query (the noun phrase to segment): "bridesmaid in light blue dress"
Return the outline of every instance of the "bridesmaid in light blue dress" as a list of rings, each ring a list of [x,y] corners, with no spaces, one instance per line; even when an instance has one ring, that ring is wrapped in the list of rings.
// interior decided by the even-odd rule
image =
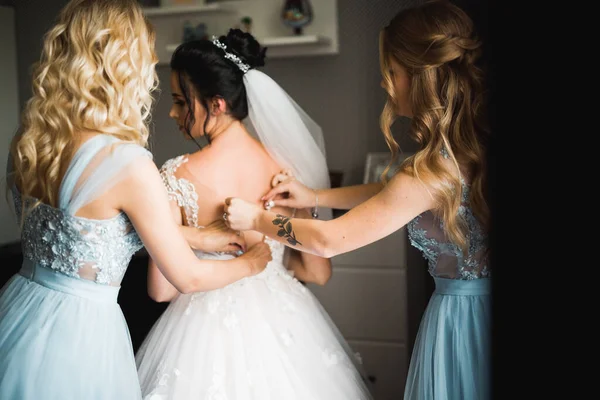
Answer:
[[[121,213],[110,219],[97,220],[75,217],[75,212],[101,195],[104,187],[116,181],[116,175],[139,157],[150,157],[149,152],[138,145],[120,145],[112,155],[105,157],[95,170],[92,178],[77,184],[91,159],[103,148],[119,140],[111,136],[98,135],[84,143],[76,153],[63,179],[59,194],[59,208],[54,208],[42,203],[26,214],[22,232],[23,264],[21,270],[3,288],[0,297],[0,399],[139,399],[140,393],[130,339],[125,319],[117,302],[119,286],[132,255],[143,246],[125,213]],[[18,218],[23,218],[22,201],[18,189],[13,189]],[[35,199],[28,199],[24,204],[27,209],[34,205]]]
[[[389,129],[397,115],[411,118],[410,132],[419,145],[418,151],[406,159],[384,182],[314,191],[304,186],[284,171],[274,177],[274,187],[264,198],[267,207],[282,206],[301,208],[318,206],[351,210],[333,221],[318,221],[287,219],[281,224],[282,218],[237,198],[226,199],[228,225],[235,230],[256,230],[295,249],[326,257],[332,257],[370,244],[406,226],[412,245],[419,249],[427,260],[436,287],[422,320],[413,351],[404,394],[404,400],[486,400],[490,398],[491,274],[488,251],[489,213],[485,193],[487,175],[485,155],[489,131],[486,126],[483,74],[477,62],[481,46],[470,19],[460,8],[445,0],[434,0],[400,11],[380,33],[382,86],[389,96],[381,117],[381,128],[393,155],[399,148]]]
[[[155,85],[153,35],[136,0],[72,0],[63,10],[57,23],[46,36],[41,62],[34,76],[34,95],[25,108],[22,132],[14,141],[10,169],[15,171],[10,178],[16,212],[21,222],[23,266],[0,290],[0,400],[138,400],[141,394],[132,346],[125,319],[117,302],[120,284],[133,254],[144,245],[165,277],[182,293],[210,290],[222,287],[262,271],[272,258],[267,244],[259,243],[239,257],[226,261],[199,260],[190,248],[179,227],[173,220],[168,198],[158,170],[145,146],[147,138],[146,115],[152,100],[150,94]]]

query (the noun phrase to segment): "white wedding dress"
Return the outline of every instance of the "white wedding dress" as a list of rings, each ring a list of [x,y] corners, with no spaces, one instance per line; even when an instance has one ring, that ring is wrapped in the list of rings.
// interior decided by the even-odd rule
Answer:
[[[302,284],[290,275],[283,262],[285,247],[280,243],[266,239],[272,250],[272,260],[263,272],[214,291],[177,295],[152,328],[136,355],[136,360],[144,400],[363,400],[372,398],[366,386],[358,355],[354,355],[343,337],[313,294]],[[193,185],[184,179],[175,178],[174,172],[187,158],[181,156],[164,163],[161,173],[171,199],[175,199],[184,211],[188,226],[197,226],[198,196]],[[196,252],[199,258],[225,260],[233,256],[225,254]]]

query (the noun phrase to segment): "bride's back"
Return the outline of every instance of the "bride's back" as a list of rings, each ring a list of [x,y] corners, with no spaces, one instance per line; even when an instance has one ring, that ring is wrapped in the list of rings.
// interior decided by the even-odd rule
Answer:
[[[190,138],[208,137],[210,145],[194,154],[181,156],[166,162],[162,169],[163,179],[171,197],[182,210],[182,223],[191,226],[206,226],[223,216],[224,200],[229,197],[239,197],[258,204],[261,198],[270,188],[271,178],[284,166],[293,170],[298,179],[318,178],[319,182],[312,187],[324,187],[328,182],[327,167],[323,150],[319,147],[320,129],[274,80],[254,69],[265,65],[265,49],[248,33],[233,28],[224,36],[210,40],[200,40],[183,43],[175,50],[171,59],[171,94],[173,102],[169,115],[177,124],[181,132]],[[245,238],[248,246],[264,238],[259,233],[247,232]],[[242,121],[250,121],[249,128],[261,141],[256,140],[246,129]],[[285,215],[292,215],[291,210],[274,210]]]
[[[183,224],[191,226],[205,226],[222,217],[224,200],[228,197],[239,197],[258,204],[261,198],[270,188],[270,180],[281,168],[270,156],[261,144],[247,133],[240,123],[239,125],[224,132],[205,148],[190,155],[184,155],[167,161],[162,170],[164,180],[174,180],[168,186],[177,185],[181,192],[186,192],[187,201],[178,204],[182,209]],[[262,235],[256,232],[246,232],[245,236],[248,246],[262,240]],[[273,211],[291,216],[291,210],[281,208]]]

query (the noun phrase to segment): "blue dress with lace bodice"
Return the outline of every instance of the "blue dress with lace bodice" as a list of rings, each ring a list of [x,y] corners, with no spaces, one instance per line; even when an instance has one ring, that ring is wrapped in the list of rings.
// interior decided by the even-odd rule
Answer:
[[[444,234],[442,222],[429,211],[420,215],[409,223],[407,228],[411,244],[422,252],[428,263],[429,272],[434,278],[436,287],[422,319],[412,355],[404,396],[404,400],[486,400],[490,398],[490,389],[491,281],[491,271],[488,260],[488,238],[469,206],[469,186],[463,183],[463,197],[459,212],[469,227],[468,250],[464,255],[458,246],[450,242]]]
[[[93,220],[75,216],[77,211],[110,188],[137,158],[151,155],[148,151],[137,145],[120,143],[112,136],[98,135],[84,143],[76,153],[64,177],[59,193],[59,207],[55,208],[28,198],[24,203],[14,187],[15,206],[19,220],[24,214],[21,237],[23,254],[23,267],[0,291],[0,399],[37,400],[41,399],[72,400],[129,400],[142,399],[130,337],[124,317],[117,301],[120,284],[133,254],[143,246],[126,215],[122,213],[105,220]]]

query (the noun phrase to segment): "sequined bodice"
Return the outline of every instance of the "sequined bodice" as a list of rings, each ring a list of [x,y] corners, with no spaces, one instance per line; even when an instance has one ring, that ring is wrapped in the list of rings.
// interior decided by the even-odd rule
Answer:
[[[463,183],[463,194],[462,203],[459,209],[459,214],[464,218],[468,225],[470,234],[468,238],[469,244],[468,253],[464,255],[460,248],[448,240],[443,231],[443,223],[430,211],[425,212],[408,223],[407,228],[410,241],[413,246],[420,250],[427,261],[429,271],[432,276],[443,278],[468,280],[488,277],[492,274],[489,266],[487,250],[488,238],[470,208],[468,199],[469,191],[469,186]]]
[[[95,282],[103,284],[117,283],[122,280],[133,254],[143,246],[139,237],[133,229],[129,220],[126,215],[122,213],[113,218],[106,220],[92,220],[68,215],[61,210],[46,205],[41,203],[26,215],[21,236],[23,253],[24,258],[68,276],[80,278],[80,269],[88,270],[92,268],[95,272]],[[21,202],[17,198],[15,203]]]

